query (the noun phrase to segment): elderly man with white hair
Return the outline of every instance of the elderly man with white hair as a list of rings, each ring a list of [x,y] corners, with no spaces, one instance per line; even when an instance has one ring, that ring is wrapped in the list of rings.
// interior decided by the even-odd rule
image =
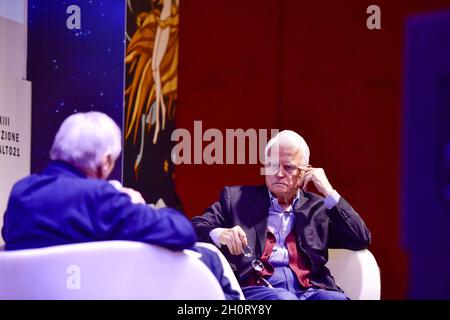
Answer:
[[[370,243],[370,232],[359,215],[350,205],[331,185],[323,169],[309,166],[310,151],[304,139],[294,131],[286,130],[281,132],[268,142],[265,151],[265,174],[266,186],[243,186],[225,187],[218,201],[211,205],[202,216],[194,217],[191,221],[200,241],[211,242],[222,250],[237,275],[246,299],[259,300],[297,299],[302,300],[343,300],[348,298],[337,285],[325,265],[328,259],[328,248],[343,248],[355,250],[366,249]],[[308,183],[313,183],[321,195],[306,191]]]
[[[68,117],[61,125],[55,137],[50,153],[51,160],[48,165],[42,172],[30,175],[15,184],[10,195],[2,231],[6,250],[13,250],[35,248],[73,243],[103,240],[128,240],[145,242],[162,246],[172,250],[180,250],[192,247],[196,240],[195,233],[188,219],[182,214],[171,208],[153,209],[147,205],[139,192],[124,187],[120,192],[112,184],[105,181],[112,171],[121,151],[121,143],[122,139],[120,129],[112,119],[100,112],[75,113]]]

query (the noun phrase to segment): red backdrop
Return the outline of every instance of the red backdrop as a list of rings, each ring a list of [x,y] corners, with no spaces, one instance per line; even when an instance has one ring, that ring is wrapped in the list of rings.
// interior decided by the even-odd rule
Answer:
[[[373,242],[370,249],[380,265],[382,278],[382,299],[401,299],[407,296],[407,254],[402,250],[401,205],[401,154],[404,22],[409,14],[449,7],[450,1],[426,0],[376,1],[381,9],[382,29],[373,31],[366,29],[366,8],[374,2],[359,0],[336,1],[256,0],[238,1],[213,0],[181,0],[180,27],[179,99],[177,110],[177,127],[193,131],[193,120],[201,120],[204,128],[219,128],[224,134],[226,128],[268,128],[291,129],[303,135],[311,149],[311,164],[324,168],[332,184],[353,206],[362,216],[372,232]],[[176,187],[188,217],[197,215],[218,198],[220,190],[226,185],[255,184],[264,182],[257,165],[181,165],[176,168]]]

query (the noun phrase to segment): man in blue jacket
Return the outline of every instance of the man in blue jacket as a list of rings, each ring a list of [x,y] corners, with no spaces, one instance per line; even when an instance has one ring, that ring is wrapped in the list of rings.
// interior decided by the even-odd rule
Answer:
[[[194,246],[196,239],[194,231],[188,220],[179,212],[170,208],[153,209],[146,205],[141,195],[136,191],[125,188],[120,192],[106,181],[113,169],[121,150],[121,132],[113,120],[103,113],[95,112],[73,114],[64,121],[56,135],[50,154],[51,161],[42,172],[28,176],[15,184],[12,190],[4,218],[4,225],[2,231],[6,250],[13,250],[101,240],[135,240],[162,246],[172,250],[180,250]]]
[[[139,192],[128,188],[118,188],[105,181],[111,173],[120,153],[122,139],[120,129],[112,119],[100,112],[74,113],[63,122],[56,135],[50,153],[51,161],[42,172],[28,176],[15,184],[10,195],[5,215],[2,233],[5,243],[5,250],[18,250],[92,241],[123,240],[139,241],[161,246],[173,250],[191,249],[201,253],[201,260],[209,267],[220,283],[227,299],[239,299],[239,293],[233,289],[228,279],[224,276],[219,257],[213,253],[194,246],[197,237],[187,217],[172,208],[153,208],[147,205]]]

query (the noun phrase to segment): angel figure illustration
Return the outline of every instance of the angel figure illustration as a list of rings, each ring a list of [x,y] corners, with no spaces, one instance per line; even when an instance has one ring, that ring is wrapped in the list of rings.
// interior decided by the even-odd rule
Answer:
[[[179,40],[178,34],[179,16],[179,0],[158,0],[151,2],[151,11],[138,14],[136,21],[137,29],[129,40],[126,50],[125,61],[131,80],[124,93],[127,99],[125,121],[125,141],[132,140],[133,145],[138,145],[139,152],[136,157],[134,164],[134,171],[137,178],[139,174],[139,169],[142,164],[142,159],[144,151],[144,141],[149,135],[153,144],[157,144],[160,132],[165,129],[167,121],[173,119],[175,114],[175,103],[177,99],[177,76]],[[133,10],[130,0],[127,3],[129,10]],[[151,129],[153,129],[153,137],[151,137]]]

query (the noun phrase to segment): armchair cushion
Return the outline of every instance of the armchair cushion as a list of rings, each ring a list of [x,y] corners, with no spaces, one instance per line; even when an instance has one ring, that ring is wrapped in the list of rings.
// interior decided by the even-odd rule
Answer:
[[[170,300],[223,300],[224,295],[219,283],[211,272],[199,259],[181,252],[175,252],[153,245],[129,241],[100,241],[56,246],[43,248],[0,252],[0,299],[141,299]]]

